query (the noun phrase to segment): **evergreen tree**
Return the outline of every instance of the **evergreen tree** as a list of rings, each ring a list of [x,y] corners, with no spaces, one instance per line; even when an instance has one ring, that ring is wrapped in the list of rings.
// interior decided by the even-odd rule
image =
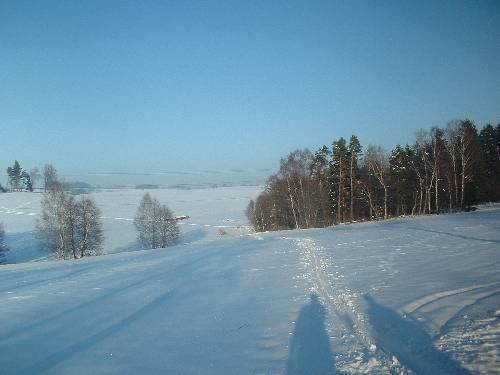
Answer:
[[[497,133],[491,124],[487,124],[481,131],[479,135],[481,150],[481,165],[478,178],[480,190],[479,197],[480,201],[498,201],[500,198],[500,159],[498,155]]]
[[[390,179],[392,183],[392,191],[395,197],[395,214],[398,216],[404,214],[414,214],[418,196],[415,187],[419,185],[414,171],[412,165],[415,161],[415,153],[407,144],[404,149],[398,144],[391,153],[389,161],[390,167]]]
[[[23,171],[21,175],[21,180],[22,178],[24,188],[29,191],[32,192],[33,190],[33,186],[32,181],[30,175],[25,171]]]
[[[348,161],[347,148],[345,139],[341,137],[338,141],[333,142],[332,147],[332,157],[330,165],[330,172],[332,196],[335,197],[337,217],[337,222],[339,223],[344,222],[346,209],[346,198],[348,190],[347,185],[347,177],[349,165]]]
[[[350,202],[349,206],[350,210],[350,220],[353,221],[355,220],[355,210],[357,191],[357,184],[360,174],[358,163],[359,156],[361,155],[362,148],[360,143],[358,139],[355,135],[351,135],[348,148],[349,164],[349,181],[350,183],[349,188]]]
[[[11,187],[11,189],[15,191],[20,190],[22,177],[23,175],[23,171],[18,161],[16,159],[12,167],[7,167],[7,172],[9,183]]]
[[[330,187],[328,175],[329,158],[331,153],[327,146],[322,146],[315,154],[313,159],[311,176],[314,181],[316,181],[317,187],[317,196],[318,204],[317,211],[318,226],[322,227],[330,225],[333,223],[333,215],[331,207],[332,207],[330,192]]]

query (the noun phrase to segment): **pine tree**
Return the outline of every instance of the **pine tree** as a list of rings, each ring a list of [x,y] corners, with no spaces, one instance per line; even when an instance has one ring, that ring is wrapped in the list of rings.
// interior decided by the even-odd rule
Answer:
[[[20,189],[23,170],[17,160],[15,160],[14,164],[12,167],[8,167],[7,169],[7,173],[11,189],[15,191]]]
[[[21,175],[21,180],[22,178],[23,184],[25,189],[31,192],[33,191],[33,186],[32,181],[30,175],[25,171],[23,171]]]
[[[478,177],[480,189],[480,201],[498,201],[500,198],[500,159],[498,155],[497,135],[495,129],[492,125],[488,124],[480,132],[479,136],[481,151],[481,166],[479,169],[480,176]]]
[[[329,160],[331,153],[327,146],[324,145],[319,149],[316,152],[313,159],[311,177],[316,183],[317,188],[318,212],[317,216],[318,220],[318,225],[321,227],[332,225],[333,221],[333,213],[331,207],[332,207],[330,193],[330,187],[328,174]]]
[[[359,172],[358,159],[361,154],[362,148],[360,143],[358,139],[355,135],[351,135],[348,148],[349,164],[349,178],[350,184],[349,188],[350,202],[349,206],[350,210],[350,220],[353,221],[355,220],[355,208],[357,192],[356,190],[357,186],[357,182],[359,178]]]
[[[402,214],[414,214],[416,207],[418,195],[415,189],[418,184],[417,177],[412,166],[415,160],[415,155],[413,150],[407,145],[403,148],[399,144],[391,153],[389,161],[390,167],[390,178],[392,185],[392,190],[395,196],[396,212],[397,217]]]
[[[337,212],[337,222],[340,223],[344,222],[345,218],[346,205],[345,202],[347,193],[346,185],[347,181],[348,161],[347,148],[345,139],[341,137],[338,141],[333,142],[332,147],[332,156],[330,170],[331,183],[333,196],[335,197]]]

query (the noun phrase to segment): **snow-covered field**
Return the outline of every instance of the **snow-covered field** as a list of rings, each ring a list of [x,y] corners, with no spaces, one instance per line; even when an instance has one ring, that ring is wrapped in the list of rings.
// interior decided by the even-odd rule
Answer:
[[[102,211],[103,227],[105,238],[105,253],[112,253],[142,249],[136,241],[136,233],[133,222],[137,207],[144,193],[148,192],[172,209],[176,215],[188,215],[191,219],[179,222],[181,230],[180,244],[221,239],[220,229],[224,230],[230,236],[248,232],[245,210],[248,202],[253,199],[262,191],[262,187],[254,186],[227,187],[196,189],[157,189],[149,190],[127,189],[115,189],[103,190],[90,194]],[[40,201],[43,194],[23,192],[0,194],[0,222],[3,222],[7,236],[7,243],[12,250],[7,255],[7,263],[17,263],[33,260],[53,258],[37,247],[35,235],[36,218],[40,211]]]
[[[184,224],[181,245],[164,250],[124,251],[138,249],[131,219],[142,192],[130,190],[96,193],[94,197],[103,211],[109,255],[73,261],[35,261],[0,266],[0,374],[79,373],[266,374],[480,374],[500,374],[500,207],[484,208],[476,212],[394,220],[321,229],[257,234],[247,233],[243,211],[249,199],[258,193],[258,189],[246,187],[191,191],[153,191],[179,215],[190,215],[191,219]],[[38,201],[31,194],[0,195],[0,221],[4,222],[12,252],[8,255],[11,262],[44,257],[30,243]],[[218,235],[219,226],[228,226],[228,235]]]

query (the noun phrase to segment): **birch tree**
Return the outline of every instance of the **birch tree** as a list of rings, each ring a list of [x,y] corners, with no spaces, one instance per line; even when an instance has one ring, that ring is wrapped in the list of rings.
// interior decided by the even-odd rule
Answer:
[[[41,204],[41,213],[38,218],[37,227],[38,237],[43,247],[54,253],[58,259],[78,259],[85,256],[98,255],[102,254],[103,244],[103,236],[100,212],[93,200],[87,197],[76,199],[72,196],[59,189],[51,189],[44,193]]]
[[[388,217],[388,184],[387,177],[389,169],[389,164],[387,156],[384,150],[379,146],[370,145],[367,150],[365,154],[364,159],[370,171],[379,183],[383,189],[384,193],[384,218],[387,219]]]
[[[138,239],[150,249],[163,248],[174,245],[178,239],[179,231],[177,221],[172,212],[169,208],[161,204],[156,198],[152,198],[148,192],[142,198],[139,204],[136,215],[134,220],[134,224],[138,232]]]

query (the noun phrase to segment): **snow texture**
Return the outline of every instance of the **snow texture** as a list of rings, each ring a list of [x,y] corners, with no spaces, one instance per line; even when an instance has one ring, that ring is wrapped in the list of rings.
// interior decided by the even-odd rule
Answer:
[[[268,233],[247,233],[243,211],[248,199],[258,193],[255,188],[230,188],[221,190],[189,192],[159,191],[160,200],[171,205],[176,214],[191,216],[185,225],[182,244],[168,249],[120,252],[135,238],[129,221],[142,194],[133,190],[101,192],[94,195],[105,216],[110,218],[105,227],[108,247],[113,254],[73,261],[51,261],[31,244],[34,217],[27,214],[37,212],[37,201],[31,201],[33,194],[0,195],[0,219],[5,225],[12,263],[31,257],[34,261],[0,266],[0,369],[1,374],[78,373],[276,374],[500,374],[500,207],[482,208],[475,212],[343,225],[332,228]],[[228,225],[228,235],[219,236],[216,226]],[[202,234],[190,235],[192,228],[204,230]]]

